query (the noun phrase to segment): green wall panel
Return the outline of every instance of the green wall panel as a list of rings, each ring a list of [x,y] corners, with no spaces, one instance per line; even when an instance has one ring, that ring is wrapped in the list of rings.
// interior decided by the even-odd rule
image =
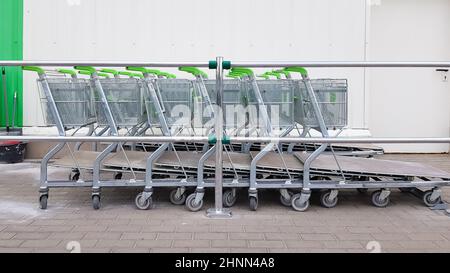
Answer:
[[[0,60],[22,60],[23,56],[23,0],[0,0]],[[15,126],[22,126],[23,122],[22,118],[23,104],[23,81],[21,68],[17,67],[5,67],[8,98],[9,122],[10,126],[12,123],[12,118],[14,93],[17,92],[17,106],[15,118]],[[4,127],[6,123],[5,116],[5,108],[3,90],[3,79],[0,77],[0,127]],[[3,68],[4,67],[0,67],[0,73]]]

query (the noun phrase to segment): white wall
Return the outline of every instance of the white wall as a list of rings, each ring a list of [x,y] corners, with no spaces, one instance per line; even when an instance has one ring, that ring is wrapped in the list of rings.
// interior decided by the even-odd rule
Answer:
[[[206,61],[220,55],[231,61],[319,60],[349,60],[360,61],[365,59],[366,23],[366,5],[364,0],[235,0],[221,1],[199,0],[136,0],[132,1],[112,0],[24,0],[24,59],[35,60],[125,60],[154,61]],[[349,79],[349,102],[350,126],[354,128],[367,128],[364,72],[363,69],[316,69],[311,72],[312,77],[344,77]],[[24,124],[30,126],[42,124],[34,74],[25,72],[24,81]]]
[[[411,68],[409,69],[371,69],[369,75],[370,79],[369,118],[370,132],[377,137],[448,137],[450,129],[450,83],[441,81],[443,75],[432,68]],[[381,0],[379,5],[371,7],[370,48],[369,59],[375,61],[450,61],[450,0]],[[387,151],[396,152],[448,152],[448,144],[437,144],[419,145],[412,145],[383,145]]]

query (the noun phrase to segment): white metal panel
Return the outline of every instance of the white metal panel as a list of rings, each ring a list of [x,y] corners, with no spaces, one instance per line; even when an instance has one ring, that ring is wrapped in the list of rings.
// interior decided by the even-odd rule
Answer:
[[[58,59],[71,60],[140,60],[163,61],[203,61],[212,59],[219,54],[229,60],[253,61],[300,60],[364,60],[365,52],[365,1],[357,0],[244,0],[215,1],[205,0],[136,0],[132,1],[110,0],[24,0],[24,58],[52,60]],[[313,69],[310,77],[345,77],[349,79],[350,87],[350,127],[364,128],[364,74],[362,69]],[[29,125],[40,125],[42,122],[34,79],[35,75],[24,73],[24,91],[27,99],[24,103],[24,124]]]
[[[450,113],[449,106],[450,83],[442,81],[442,74],[432,68],[416,69],[370,69],[370,129],[373,136],[380,137],[449,137]],[[450,33],[448,29],[450,25],[450,1],[444,0],[423,1],[419,0],[383,0],[371,8],[371,30],[370,61],[387,60],[398,61],[402,60],[419,61],[450,61]],[[397,145],[383,145],[387,151],[396,152],[448,152],[448,144],[410,145]]]

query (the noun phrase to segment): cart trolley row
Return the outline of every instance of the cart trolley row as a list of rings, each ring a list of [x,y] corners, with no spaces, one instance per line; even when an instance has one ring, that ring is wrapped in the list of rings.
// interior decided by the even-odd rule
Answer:
[[[217,85],[196,67],[180,67],[181,71],[192,74],[195,79],[177,79],[174,75],[157,70],[138,67],[127,67],[127,71],[86,67],[75,67],[75,70],[61,69],[49,72],[37,67],[24,67],[24,70],[37,72],[44,119],[47,125],[57,127],[60,136],[64,136],[73,128],[75,133],[85,127],[88,135],[99,136],[127,135],[132,136],[152,135],[175,136],[214,135],[214,118],[219,110],[215,104]],[[238,189],[248,189],[250,209],[256,210],[258,206],[258,191],[263,188],[280,190],[280,202],[301,212],[309,208],[309,199],[312,190],[320,191],[321,204],[326,207],[336,206],[340,189],[374,190],[371,200],[375,206],[386,206],[389,201],[390,188],[429,188],[423,195],[424,203],[430,206],[440,202],[440,187],[449,184],[450,174],[421,164],[356,157],[378,154],[383,150],[358,146],[304,145],[272,143],[264,144],[245,143],[238,145],[225,142],[223,153],[223,186],[227,189],[223,194],[224,206],[230,207],[236,202]],[[49,187],[92,187],[93,208],[100,208],[101,187],[138,187],[144,190],[135,197],[135,204],[140,210],[153,207],[152,196],[154,188],[171,187],[170,200],[173,204],[184,205],[193,212],[202,209],[205,189],[214,187],[215,163],[211,156],[215,153],[215,138],[211,137],[210,143],[126,143],[109,142],[102,146],[93,145],[91,150],[81,150],[82,142],[72,147],[62,142],[50,150],[41,162],[40,206],[46,209]],[[226,135],[241,136],[308,136],[313,130],[329,138],[329,129],[341,130],[347,126],[347,81],[343,79],[322,79],[310,80],[306,70],[300,67],[289,67],[256,76],[250,68],[232,68],[228,79],[224,80],[224,129]],[[68,147],[69,154],[53,161],[52,165],[71,168],[72,172],[67,181],[48,180],[47,169],[50,161],[64,146]],[[292,78],[292,73],[300,73],[301,79]]]

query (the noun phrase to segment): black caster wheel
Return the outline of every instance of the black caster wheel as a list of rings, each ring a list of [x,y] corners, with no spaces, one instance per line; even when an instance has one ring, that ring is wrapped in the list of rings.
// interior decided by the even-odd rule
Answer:
[[[250,196],[249,201],[249,206],[251,211],[256,211],[258,207],[258,198],[253,196]]]
[[[293,195],[290,191],[289,193],[290,197],[289,199],[284,198],[284,196],[282,195],[280,195],[280,201],[283,206],[290,207],[291,205],[292,194]]]
[[[377,190],[372,193],[371,198],[372,204],[377,207],[387,207],[390,201],[390,198],[388,197],[384,198],[386,199],[381,200],[380,197],[382,191],[381,190]]]
[[[78,181],[80,177],[80,173],[78,172],[74,172],[76,173],[71,174],[73,173],[69,174],[69,180],[76,181]]]
[[[366,194],[368,191],[368,189],[366,188],[357,188],[357,192],[361,194]]]
[[[195,203],[196,193],[191,193],[186,199],[185,205],[188,210],[194,212],[199,211],[203,206],[203,200],[201,200],[197,203]]]
[[[433,190],[429,190],[424,192],[422,199],[425,205],[429,207],[432,207],[440,203],[441,203],[441,198],[440,196],[436,199],[432,201],[430,199],[433,192]]]
[[[44,209],[43,210],[47,209],[48,195],[41,195],[39,199],[40,207],[40,209]]]
[[[93,209],[98,210],[100,207],[100,196],[98,195],[93,195],[92,197],[92,201]]]
[[[328,208],[332,208],[336,206],[338,202],[338,198],[337,196],[330,200],[329,197],[331,193],[331,191],[325,191],[321,193],[320,198],[320,203],[323,207]]]
[[[114,176],[114,179],[117,180],[121,180],[123,176],[123,175],[120,171],[118,174],[117,172]]]
[[[308,209],[310,204],[308,199],[306,202],[300,203],[300,200],[301,194],[295,194],[291,199],[291,205],[294,210],[302,212],[307,210]]]
[[[233,192],[232,190],[228,190],[223,193],[223,206],[226,207],[233,207],[237,200],[237,196],[235,194],[233,197]]]
[[[150,196],[149,198],[145,199],[144,198],[143,193],[139,193],[136,197],[135,200],[135,204],[138,209],[143,210],[147,210],[151,208],[152,204],[152,197]]]
[[[185,204],[186,200],[186,195],[184,192],[181,196],[177,197],[176,198],[177,189],[173,189],[170,193],[169,196],[170,202],[175,205],[181,205]]]

